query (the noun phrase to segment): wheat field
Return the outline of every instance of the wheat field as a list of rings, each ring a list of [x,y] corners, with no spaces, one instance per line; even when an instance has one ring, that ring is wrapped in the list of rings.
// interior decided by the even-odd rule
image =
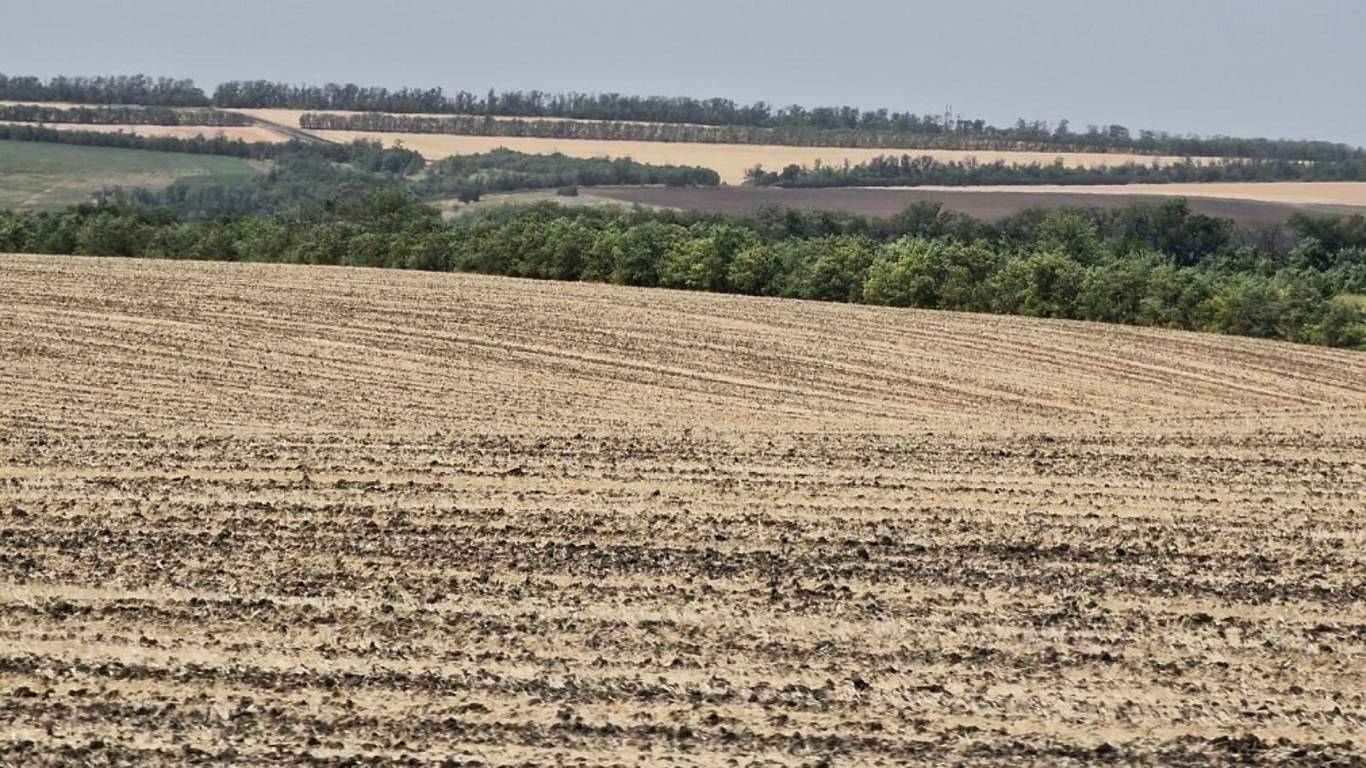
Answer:
[[[47,123],[43,123],[43,127],[56,130],[101,133],[123,133],[149,137],[163,137],[187,139],[202,135],[211,138],[220,135],[228,139],[250,142],[281,143],[291,138],[281,131],[263,125],[217,127],[213,126],[176,126],[133,124]],[[0,120],[0,125],[32,125],[36,124]]]
[[[725,184],[742,184],[745,180],[745,172],[757,164],[768,170],[780,170],[789,164],[840,166],[845,163],[858,164],[879,156],[909,154],[915,156],[927,155],[943,161],[966,161],[974,158],[981,162],[1034,163],[1049,164],[1060,158],[1068,167],[1094,167],[1135,162],[1175,163],[1179,158],[1097,153],[1055,153],[961,150],[900,150],[790,146],[536,138],[328,130],[308,130],[311,134],[336,142],[348,143],[358,139],[381,141],[388,147],[400,142],[431,160],[454,155],[480,153],[503,147],[531,154],[561,153],[576,158],[627,157],[642,163],[702,166],[716,170]]]
[[[333,141],[348,142],[358,139],[379,140],[390,146],[397,141],[431,159],[490,151],[501,147],[534,154],[562,153],[574,158],[629,157],[639,162],[655,164],[697,165],[717,170],[726,184],[743,184],[746,170],[757,164],[776,171],[790,164],[812,165],[818,161],[826,165],[855,164],[890,154],[928,155],[944,161],[963,161],[974,158],[982,162],[1036,163],[1049,164],[1060,158],[1068,167],[1095,167],[1133,162],[1168,164],[1181,161],[1177,157],[1108,153],[1055,153],[1016,151],[903,150],[668,142],[477,136],[411,133],[320,130],[306,129],[308,133]],[[232,109],[263,121],[299,129],[300,118],[310,110],[276,109]],[[357,113],[333,110],[320,110],[316,113],[345,116]],[[447,115],[418,115],[443,118]]]

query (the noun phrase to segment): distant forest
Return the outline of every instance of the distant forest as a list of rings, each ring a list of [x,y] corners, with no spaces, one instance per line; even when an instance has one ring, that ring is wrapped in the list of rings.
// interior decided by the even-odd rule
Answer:
[[[211,106],[212,102],[190,79],[154,78],[144,75],[82,77],[57,76],[45,81],[34,76],[10,76],[0,73],[0,99],[19,101],[49,101],[97,104],[139,105],[176,107]]]
[[[847,138],[832,146],[866,146],[902,149],[930,148],[1083,150],[1208,157],[1232,157],[1296,160],[1339,160],[1366,157],[1366,150],[1335,142],[1183,136],[1147,130],[1133,131],[1122,125],[1094,125],[1075,131],[1067,119],[1056,122],[1018,120],[1013,126],[991,126],[984,120],[878,109],[864,110],[849,106],[808,108],[796,105],[778,108],[760,101],[746,106],[727,99],[520,91],[488,92],[482,96],[464,90],[450,95],[440,89],[364,87],[352,84],[300,85],[266,81],[231,81],[220,84],[209,99],[192,81],[142,76],[37,78],[0,75],[0,99],[161,106],[214,106],[222,108],[280,108],[536,118],[566,118],[615,122],[631,121],[737,129],[766,129],[761,143],[800,143]]]

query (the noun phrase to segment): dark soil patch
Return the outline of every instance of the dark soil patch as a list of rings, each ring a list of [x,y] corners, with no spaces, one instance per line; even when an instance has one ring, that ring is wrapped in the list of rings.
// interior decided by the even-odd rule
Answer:
[[[797,189],[734,187],[703,188],[630,187],[599,187],[584,189],[584,193],[635,203],[717,213],[743,213],[763,205],[773,204],[806,210],[829,210],[881,217],[891,216],[918,202],[941,202],[947,209],[994,222],[1029,208],[1081,207],[1118,208],[1141,203],[1158,203],[1168,198],[1157,195],[1140,195],[999,191],[948,191],[938,190],[841,188]],[[1313,208],[1279,203],[1205,198],[1189,198],[1194,212],[1230,219],[1245,226],[1283,222],[1296,212],[1313,212]]]

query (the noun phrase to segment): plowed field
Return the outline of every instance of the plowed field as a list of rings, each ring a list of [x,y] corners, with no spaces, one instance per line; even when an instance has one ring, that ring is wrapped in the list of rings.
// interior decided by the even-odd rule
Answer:
[[[392,271],[0,255],[0,764],[621,765],[1362,764],[1366,745],[1366,355],[1244,339],[1071,323]]]

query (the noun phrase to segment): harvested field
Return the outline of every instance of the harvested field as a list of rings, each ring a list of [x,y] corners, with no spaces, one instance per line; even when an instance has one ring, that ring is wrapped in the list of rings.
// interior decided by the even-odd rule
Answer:
[[[1167,164],[1183,161],[1179,157],[1110,153],[1056,153],[971,150],[967,151],[924,149],[872,149],[660,142],[477,136],[438,134],[343,131],[306,129],[308,133],[334,141],[348,142],[358,137],[383,141],[387,144],[397,141],[433,160],[452,155],[484,152],[503,147],[523,152],[546,154],[561,152],[572,157],[629,157],[641,162],[665,164],[699,165],[717,170],[725,183],[738,184],[744,182],[746,170],[758,163],[771,170],[791,164],[810,165],[817,161],[830,165],[840,165],[846,160],[853,164],[889,154],[929,155],[942,160],[965,160],[972,157],[984,162],[1004,161],[1014,163],[1050,163],[1060,157],[1068,167],[1094,167],[1134,162]],[[233,110],[273,124],[298,127],[302,115],[310,113],[346,116],[359,113],[334,110],[240,109]],[[450,115],[424,115],[439,118]],[[535,118],[539,120],[557,120],[553,118]]]
[[[504,147],[531,154],[549,154],[560,152],[571,157],[628,157],[643,163],[694,165],[715,169],[726,184],[741,184],[745,179],[745,171],[758,163],[769,169],[779,169],[791,163],[810,165],[818,160],[827,165],[838,165],[846,161],[856,164],[878,156],[904,152],[874,149],[725,144],[715,144],[480,136],[437,134],[326,130],[308,130],[310,134],[332,141],[347,143],[359,139],[384,142],[386,146],[399,142],[433,160],[453,155],[481,153]],[[972,157],[984,162],[1000,160],[1023,163],[1050,163],[1061,157],[1066,165],[1091,167],[1132,162],[1174,162],[1177,158],[1095,153],[1054,154],[1050,153],[931,150],[906,150],[913,155],[928,155],[944,160],[965,160]]]
[[[217,762],[246,764],[685,765],[1359,764],[1366,756],[1366,355],[1236,338],[1070,323],[463,276],[317,267],[2,256],[0,268],[0,765]]]
[[[1161,202],[1172,195],[1153,194],[1093,194],[1065,192],[1059,188],[1030,192],[1001,188],[829,188],[795,189],[740,187],[708,188],[624,187],[584,188],[580,194],[644,205],[719,213],[742,213],[768,204],[800,209],[841,211],[871,216],[889,217],[918,202],[940,202],[947,209],[992,222],[1031,208],[1083,207],[1116,208],[1137,204]],[[1344,207],[1331,207],[1194,196],[1190,198],[1191,209],[1199,213],[1231,219],[1242,224],[1255,225],[1282,222],[1295,213],[1335,213],[1354,212]],[[1173,195],[1190,189],[1190,185],[1174,185]]]
[[[282,131],[261,125],[224,127],[200,126],[171,126],[128,124],[42,123],[43,127],[58,130],[103,133],[124,133],[150,137],[193,138],[200,135],[210,138],[221,135],[229,139],[250,142],[282,143],[290,137]],[[34,123],[20,123],[13,121],[0,121],[0,124],[17,125],[38,125]]]

